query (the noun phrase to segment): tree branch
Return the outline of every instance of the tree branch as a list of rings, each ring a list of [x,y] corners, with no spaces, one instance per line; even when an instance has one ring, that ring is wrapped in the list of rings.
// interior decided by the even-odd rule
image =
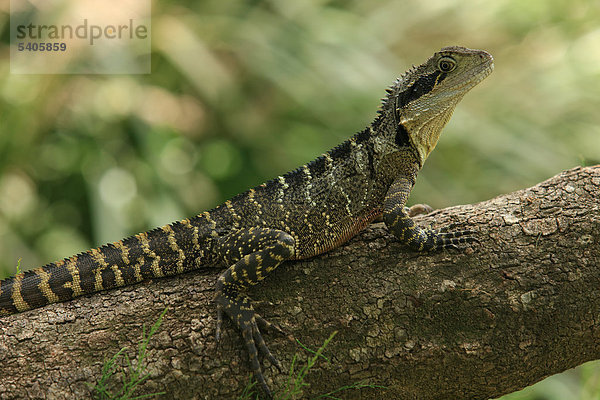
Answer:
[[[503,395],[600,356],[600,331],[597,320],[600,313],[600,166],[572,169],[536,186],[477,204],[449,208],[418,218],[419,223],[475,230],[480,243],[462,250],[417,254],[400,245],[380,224],[374,224],[347,245],[322,256],[305,261],[285,264],[250,292],[261,314],[316,350],[333,331],[340,332],[324,351],[330,362],[320,361],[309,376],[305,396],[321,394],[363,379],[388,389],[362,389],[361,398],[433,399],[438,398],[482,399]],[[214,342],[215,309],[212,303],[213,287],[220,270],[211,269],[85,297],[0,319],[0,399],[88,398],[90,391],[86,384],[98,381],[103,362],[125,345],[130,357],[135,357],[143,325],[152,326],[166,305],[170,308],[159,331],[151,341],[148,361],[150,377],[138,394],[165,391],[168,398],[237,398],[251,375],[241,337],[226,320],[224,337],[219,345]],[[295,353],[306,354],[297,343],[268,331],[264,335],[271,350],[288,369]],[[273,390],[284,388],[287,377],[266,363],[265,374]]]

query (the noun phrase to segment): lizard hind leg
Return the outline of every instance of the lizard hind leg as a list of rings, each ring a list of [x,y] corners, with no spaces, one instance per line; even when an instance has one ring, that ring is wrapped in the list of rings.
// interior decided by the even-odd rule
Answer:
[[[241,292],[262,280],[284,261],[293,257],[295,252],[295,241],[292,236],[283,231],[266,228],[249,228],[233,232],[219,239],[216,249],[222,260],[230,266],[217,280],[215,300],[217,304],[217,340],[219,340],[222,317],[223,313],[227,314],[240,331],[250,357],[250,361],[255,378],[267,395],[271,394],[264,378],[258,356],[259,352],[281,371],[281,366],[269,350],[264,341],[260,329],[267,329],[273,326],[254,311],[249,298]]]

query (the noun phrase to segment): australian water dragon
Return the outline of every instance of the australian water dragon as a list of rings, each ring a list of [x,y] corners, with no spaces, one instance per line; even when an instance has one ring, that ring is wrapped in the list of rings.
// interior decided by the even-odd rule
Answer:
[[[263,279],[284,261],[308,258],[330,250],[347,241],[374,220],[382,217],[389,230],[402,242],[417,251],[432,251],[474,241],[470,231],[442,232],[416,226],[404,207],[420,169],[437,142],[442,129],[449,119],[456,105],[468,91],[490,74],[493,68],[493,59],[487,52],[459,47],[447,47],[436,53],[423,64],[406,72],[390,87],[373,122],[351,138],[307,164],[236,196],[210,211],[97,248],[17,275],[0,282],[0,315],[9,315],[87,294],[137,283],[145,279],[169,276],[212,265],[228,268],[217,278],[215,299],[218,316],[216,330],[218,339],[223,313],[229,316],[240,331],[248,351],[254,375],[266,394],[270,395],[261,370],[258,354],[263,353],[275,366],[280,365],[268,349],[260,333],[271,325],[254,311],[245,289]]]

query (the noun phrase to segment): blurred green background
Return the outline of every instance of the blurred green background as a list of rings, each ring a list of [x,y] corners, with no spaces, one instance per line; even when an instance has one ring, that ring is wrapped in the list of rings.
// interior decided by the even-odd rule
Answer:
[[[600,2],[578,0],[412,1],[239,1],[201,0],[157,1],[153,2],[151,75],[11,75],[9,60],[9,0],[0,3],[0,72],[0,276],[14,274],[19,258],[23,269],[36,266],[208,209],[235,194],[307,162],[366,126],[373,118],[385,88],[412,64],[419,64],[444,45],[460,45],[488,50],[495,56],[495,72],[464,98],[421,174],[409,203],[425,202],[437,208],[483,200],[532,185],[570,167],[600,163]],[[591,364],[551,379],[505,399],[600,399],[598,366]]]

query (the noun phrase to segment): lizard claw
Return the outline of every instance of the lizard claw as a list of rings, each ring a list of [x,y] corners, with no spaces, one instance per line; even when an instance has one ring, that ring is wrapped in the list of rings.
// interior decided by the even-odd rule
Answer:
[[[257,313],[255,312],[254,316],[256,321],[258,325],[261,330],[270,330],[274,331],[283,336],[287,336],[287,333],[278,326],[274,324],[269,322]]]
[[[216,326],[215,341],[218,343],[220,341],[221,331],[221,327],[223,318],[222,316],[223,314],[222,307],[218,306],[217,307],[217,317]]]
[[[244,323],[243,327],[241,327],[242,335],[249,355],[254,377],[264,393],[269,399],[272,398],[272,394],[265,380],[258,357],[259,351],[267,357],[271,363],[277,367],[281,372],[281,365],[272,354],[266,345],[259,330],[255,320],[253,318],[252,320]]]
[[[255,378],[264,393],[268,398],[272,398],[272,394],[265,380],[259,358],[259,354],[263,356],[281,372],[282,368],[281,364],[273,355],[267,346],[261,334],[261,329],[272,329],[278,332],[283,333],[281,329],[267,321],[253,310],[248,298],[235,296],[228,293],[220,292],[215,298],[217,305],[217,328],[216,339],[219,340],[223,313],[229,314],[231,319],[241,332],[243,340],[249,355],[251,367]]]

